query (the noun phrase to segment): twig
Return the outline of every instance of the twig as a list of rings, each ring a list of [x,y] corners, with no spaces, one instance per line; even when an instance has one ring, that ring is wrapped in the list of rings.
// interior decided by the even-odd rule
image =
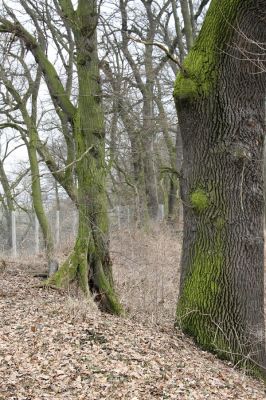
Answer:
[[[147,45],[155,46],[159,48],[165,52],[168,58],[172,59],[170,60],[177,64],[182,72],[185,73],[185,71],[181,64],[179,60],[175,55],[170,53],[168,46],[165,45],[165,44],[155,41],[145,41],[135,37],[129,36],[129,39],[142,44]]]
[[[64,288],[60,288],[54,285],[47,284],[45,283],[40,283],[42,284],[37,284],[30,287],[35,288],[46,288],[58,291],[62,293],[66,291],[65,290]]]

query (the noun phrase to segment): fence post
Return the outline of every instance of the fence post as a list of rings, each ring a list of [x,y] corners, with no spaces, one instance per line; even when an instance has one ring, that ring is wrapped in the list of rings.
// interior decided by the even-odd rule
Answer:
[[[60,211],[58,210],[56,210],[56,225],[55,238],[55,242],[57,247],[59,246],[60,238]]]
[[[39,222],[37,217],[35,214],[35,253],[38,254],[39,252]]]
[[[12,255],[14,258],[17,257],[17,252],[16,229],[16,218],[15,211],[13,211],[11,212],[12,230]]]
[[[158,209],[159,213],[158,218],[159,222],[162,222],[164,219],[164,204],[159,204],[159,211]]]

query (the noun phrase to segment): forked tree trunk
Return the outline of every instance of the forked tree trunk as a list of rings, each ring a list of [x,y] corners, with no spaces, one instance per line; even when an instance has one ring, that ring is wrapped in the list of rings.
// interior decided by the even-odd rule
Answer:
[[[177,323],[203,347],[237,363],[252,369],[254,373],[265,373],[264,289],[263,224],[263,142],[265,113],[265,77],[258,64],[261,48],[253,42],[266,43],[265,0],[213,0],[198,38],[184,63],[183,70],[177,77],[174,93],[183,143],[183,175],[181,185],[181,194],[184,206],[184,231],[180,293],[177,308]]]
[[[99,71],[99,62],[97,54],[97,37],[96,32],[99,15],[97,0],[78,0],[78,6],[76,11],[71,1],[58,0],[64,22],[68,28],[72,30],[76,47],[76,59],[79,90],[78,107],[75,107],[69,97],[69,92],[64,87],[53,65],[47,57],[41,46],[36,40],[17,20],[15,24],[1,16],[0,32],[9,32],[23,40],[27,47],[32,53],[41,69],[54,105],[59,114],[63,113],[65,118],[73,130],[74,145],[76,152],[76,168],[78,184],[77,204],[79,212],[79,225],[77,237],[73,252],[61,267],[45,284],[52,283],[60,287],[77,280],[85,293],[93,292],[100,304],[101,308],[107,311],[119,314],[123,311],[115,292],[113,283],[108,241],[108,223],[106,193],[106,180],[104,122],[101,100],[102,98]],[[71,197],[77,198],[71,182],[61,179]],[[54,177],[58,177],[58,173],[54,170]],[[72,160],[73,154],[69,155]],[[71,143],[71,152],[73,148]]]
[[[74,126],[74,133],[77,155],[77,161],[76,168],[78,180],[78,202],[79,222],[78,233],[74,250],[67,260],[59,270],[49,281],[59,286],[63,286],[76,279],[85,293],[89,294],[89,290],[96,295],[96,299],[103,310],[118,314],[122,313],[122,308],[115,293],[112,276],[112,267],[109,254],[109,234],[107,207],[105,150],[104,119],[102,108],[102,98],[99,71],[99,62],[97,52],[97,44],[96,29],[98,16],[97,11],[97,1],[79,0],[78,10],[75,14],[75,23],[73,27],[76,44],[78,81],[79,81],[79,96],[78,109]]]

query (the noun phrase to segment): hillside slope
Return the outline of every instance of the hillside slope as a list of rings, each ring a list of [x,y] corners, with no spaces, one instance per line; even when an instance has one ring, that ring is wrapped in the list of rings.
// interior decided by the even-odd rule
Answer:
[[[93,304],[86,304],[83,300],[77,301],[69,293],[33,287],[40,282],[27,273],[27,268],[14,263],[7,266],[0,276],[0,400],[70,400],[127,399],[131,400],[170,399],[227,399],[266,399],[263,385],[215,358],[216,357],[196,348],[192,342],[170,327],[150,327],[133,321],[100,314]]]

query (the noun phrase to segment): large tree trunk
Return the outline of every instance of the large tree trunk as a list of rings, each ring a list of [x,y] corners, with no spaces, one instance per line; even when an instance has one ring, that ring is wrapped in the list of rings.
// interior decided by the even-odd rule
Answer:
[[[184,231],[180,293],[177,308],[177,321],[185,332],[190,333],[201,346],[257,372],[265,371],[264,292],[263,221],[263,137],[265,86],[265,77],[258,68],[260,48],[250,40],[266,43],[266,25],[264,16],[265,0],[213,0],[198,39],[184,63],[184,68],[177,78],[174,93],[182,136],[184,157],[181,193],[184,206]],[[256,53],[255,61],[247,60]]]
[[[77,114],[75,120],[74,133],[77,155],[77,161],[76,168],[78,180],[78,200],[79,222],[78,233],[74,250],[67,260],[55,275],[51,278],[50,282],[63,286],[78,278],[79,283],[85,294],[94,293],[101,308],[106,311],[119,314],[123,311],[113,288],[112,267],[109,255],[108,219],[107,208],[105,150],[104,119],[101,100],[102,98],[99,71],[99,63],[97,51],[97,42],[96,29],[98,16],[96,1],[79,0],[74,31],[77,53],[77,66],[79,86],[79,98]]]

